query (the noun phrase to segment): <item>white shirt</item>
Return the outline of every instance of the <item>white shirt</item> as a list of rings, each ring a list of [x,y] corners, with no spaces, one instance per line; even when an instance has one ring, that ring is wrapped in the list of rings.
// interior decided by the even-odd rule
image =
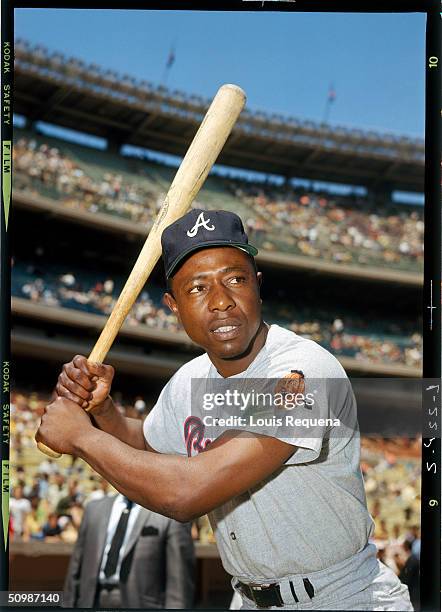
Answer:
[[[110,516],[106,536],[106,541],[101,564],[99,576],[99,580],[100,584],[118,584],[121,566],[125,551],[126,545],[140,509],[140,506],[134,503],[130,512],[124,540],[120,550],[116,571],[112,576],[106,577],[104,573],[104,568],[106,564],[112,540],[122,513],[127,507],[125,499],[123,495],[119,494],[115,499]]]
[[[113,496],[115,492],[104,493],[103,489],[99,489],[92,491],[88,497],[85,503],[86,504],[90,503],[91,501],[95,501],[103,498],[109,496]]]
[[[29,500],[25,498],[21,498],[19,499],[12,497],[10,501],[10,511],[13,521],[13,526],[14,532],[18,535],[22,535],[23,531],[25,516],[31,512],[31,504]]]

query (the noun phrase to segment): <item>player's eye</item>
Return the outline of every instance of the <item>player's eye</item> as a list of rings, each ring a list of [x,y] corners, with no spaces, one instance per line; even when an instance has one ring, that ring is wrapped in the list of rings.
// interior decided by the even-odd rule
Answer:
[[[193,286],[189,291],[189,294],[195,294],[199,293],[204,290],[204,287],[201,285],[195,285],[197,286]]]
[[[240,276],[236,276],[229,279],[229,283],[232,284],[236,285],[245,282],[245,277]]]

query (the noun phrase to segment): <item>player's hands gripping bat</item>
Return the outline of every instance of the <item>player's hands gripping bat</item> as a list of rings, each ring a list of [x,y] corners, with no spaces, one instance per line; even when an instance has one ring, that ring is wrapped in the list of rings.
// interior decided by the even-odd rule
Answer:
[[[132,306],[161,255],[161,234],[165,228],[187,212],[200,189],[226,141],[245,103],[246,97],[242,89],[234,85],[226,84],[221,87],[214,98],[176,174],[156,219],[130,275],[96,344],[88,358],[88,362],[102,363],[111,347],[114,340]],[[39,433],[37,430],[36,438],[39,449],[50,457],[60,457],[59,453],[55,452],[39,440]]]

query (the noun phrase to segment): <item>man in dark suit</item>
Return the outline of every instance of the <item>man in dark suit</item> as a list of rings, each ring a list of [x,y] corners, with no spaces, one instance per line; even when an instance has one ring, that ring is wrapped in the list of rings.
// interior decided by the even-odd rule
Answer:
[[[122,495],[118,495],[90,502],[86,507],[78,537],[70,562],[65,582],[63,607],[85,608],[98,607],[113,608],[191,608],[193,603],[194,585],[194,548],[189,524],[183,524],[153,512],[133,503]]]

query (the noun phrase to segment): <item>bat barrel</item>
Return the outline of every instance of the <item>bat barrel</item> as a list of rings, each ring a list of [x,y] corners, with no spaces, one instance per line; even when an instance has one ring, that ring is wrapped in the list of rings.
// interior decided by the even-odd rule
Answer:
[[[235,124],[246,100],[245,92],[237,85],[225,84],[219,89],[210,106],[177,172],[150,232],[128,279],[98,340],[88,358],[92,362],[103,362],[128,314],[161,255],[161,235],[164,229],[186,213],[201,188]]]

